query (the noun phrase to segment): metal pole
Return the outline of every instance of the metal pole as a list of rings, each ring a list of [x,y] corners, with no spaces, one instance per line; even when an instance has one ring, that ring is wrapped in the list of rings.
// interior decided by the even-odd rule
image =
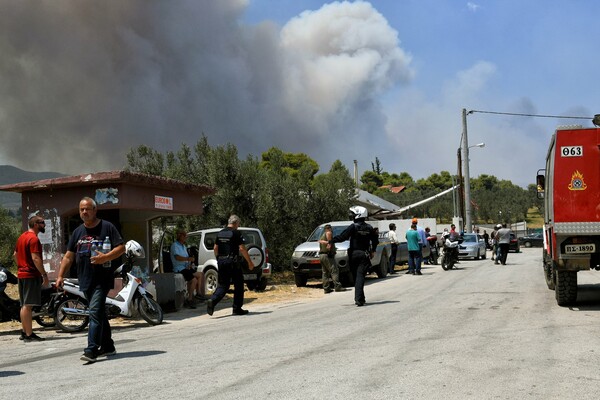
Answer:
[[[472,228],[471,221],[471,201],[470,186],[469,163],[468,138],[467,137],[467,118],[466,120],[467,112],[463,107],[462,112],[462,122],[463,126],[462,143],[462,160],[463,164],[464,186],[465,197],[464,201],[465,205],[465,219],[464,223],[465,227],[465,232],[471,232]]]
[[[460,219],[459,231],[464,230],[465,214],[464,203],[465,196],[464,189],[464,182],[462,170],[462,163],[461,148],[457,148],[458,170],[458,185],[460,185],[458,200],[458,208]]]

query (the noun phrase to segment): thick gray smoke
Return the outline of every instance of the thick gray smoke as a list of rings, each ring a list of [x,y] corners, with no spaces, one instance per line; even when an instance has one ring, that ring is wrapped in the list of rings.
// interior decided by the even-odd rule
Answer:
[[[281,27],[268,23],[250,26],[241,21],[247,2],[242,0],[151,2],[139,0],[81,1],[19,1],[0,2],[0,130],[2,137],[0,164],[10,164],[29,170],[50,170],[72,174],[123,168],[128,149],[144,144],[159,150],[178,150],[182,143],[195,144],[202,133],[206,134],[212,146],[232,142],[242,154],[259,155],[274,145],[288,152],[305,152],[320,163],[322,170],[327,170],[336,158],[346,162],[356,158],[365,167],[378,156],[378,149],[386,143],[385,129],[387,122],[377,97],[394,85],[411,79],[410,57],[401,49],[397,33],[369,3],[333,3],[316,10],[304,12]]]

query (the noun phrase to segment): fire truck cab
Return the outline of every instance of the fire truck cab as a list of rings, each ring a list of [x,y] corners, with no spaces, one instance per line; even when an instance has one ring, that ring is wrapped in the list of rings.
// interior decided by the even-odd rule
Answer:
[[[600,270],[600,128],[583,128],[579,126],[559,127],[552,137],[547,154],[545,170],[539,170],[536,178],[538,197],[544,198],[544,236],[543,265],[545,278],[548,288],[555,291],[555,295],[558,305],[565,306],[574,303],[577,298],[577,271],[594,269]]]

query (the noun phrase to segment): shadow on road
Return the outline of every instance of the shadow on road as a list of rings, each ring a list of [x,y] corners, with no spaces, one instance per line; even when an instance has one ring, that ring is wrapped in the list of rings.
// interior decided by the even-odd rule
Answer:
[[[573,306],[569,307],[570,310],[575,311],[600,311],[600,285],[596,284],[578,284],[577,301]]]

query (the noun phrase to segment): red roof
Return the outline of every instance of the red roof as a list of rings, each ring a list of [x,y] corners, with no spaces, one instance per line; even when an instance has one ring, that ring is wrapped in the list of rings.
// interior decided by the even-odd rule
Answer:
[[[0,191],[4,191],[22,193],[28,191],[42,190],[80,186],[83,184],[94,184],[125,183],[142,186],[161,186],[169,188],[196,192],[208,195],[213,194],[215,189],[205,185],[186,183],[178,180],[122,170],[117,171],[101,172],[47,179],[4,185],[0,186]]]

